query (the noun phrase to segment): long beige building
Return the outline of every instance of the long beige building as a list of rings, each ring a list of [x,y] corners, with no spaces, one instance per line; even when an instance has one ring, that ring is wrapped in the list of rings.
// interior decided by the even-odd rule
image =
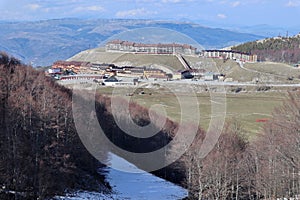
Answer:
[[[178,44],[174,43],[168,44],[160,44],[162,43],[154,44],[147,44],[131,42],[119,40],[113,40],[109,42],[108,42],[105,47],[107,52],[115,51],[130,52],[138,53],[153,54],[176,54],[176,53],[188,55],[192,55],[196,54],[196,52],[197,48],[187,44]]]
[[[247,53],[235,51],[229,50],[203,50],[202,53],[203,56],[209,58],[219,58],[235,60],[239,60],[245,62],[257,62],[257,55],[252,55]]]

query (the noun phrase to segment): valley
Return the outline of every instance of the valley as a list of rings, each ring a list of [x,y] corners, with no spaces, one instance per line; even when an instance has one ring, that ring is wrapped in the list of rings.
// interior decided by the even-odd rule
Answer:
[[[117,86],[113,87],[97,85],[98,92],[111,97],[117,94],[125,97],[130,94],[130,101],[135,102],[149,109],[154,105],[163,105],[167,115],[171,120],[180,123],[182,118],[184,122],[193,122],[193,113],[182,116],[181,107],[176,96],[182,96],[185,102],[189,102],[190,94],[196,95],[199,105],[186,104],[187,109],[191,110],[196,106],[201,110],[200,124],[203,129],[207,130],[213,115],[211,114],[213,97],[212,93],[225,93],[224,98],[226,102],[226,110],[224,114],[225,122],[228,123],[233,120],[238,120],[241,124],[245,133],[249,138],[254,139],[262,130],[266,121],[271,120],[273,110],[282,104],[289,92],[297,91],[300,83],[300,69],[284,63],[266,62],[243,62],[238,60],[226,59],[222,57],[216,58],[208,58],[200,55],[182,55],[191,68],[191,72],[198,70],[199,75],[191,79],[179,78],[181,79],[146,79],[140,76],[135,76],[138,80],[138,84],[130,86]],[[171,54],[168,55],[140,54],[125,52],[106,52],[104,48],[97,48],[82,52],[70,58],[69,61],[75,61],[97,63],[110,63],[117,66],[154,67],[164,71],[175,77],[175,74],[186,69],[177,57]],[[208,73],[221,74],[226,78],[220,79],[208,80],[206,77]],[[60,81],[66,86],[72,88],[76,81]],[[130,81],[130,78],[119,77],[117,72],[116,77],[121,81]],[[87,86],[93,82],[86,82]]]
[[[0,22],[0,48],[23,60],[21,61],[2,52],[0,56],[0,128],[1,132],[0,187],[0,199],[16,199],[116,199],[269,199],[284,197],[296,197],[299,193],[299,107],[300,69],[295,60],[262,59],[260,51],[240,51],[231,46],[252,40],[256,45],[263,36],[205,27],[193,23],[149,20],[91,19],[59,19],[30,22]],[[118,171],[126,168],[142,170],[142,174],[128,174]],[[197,45],[182,40],[181,33],[193,38]],[[252,43],[245,43],[235,48],[250,48]],[[279,52],[291,52],[277,46]],[[33,68],[28,65],[48,67]],[[299,51],[294,45],[293,53]],[[277,52],[274,56],[286,55]],[[116,162],[117,166],[109,165]]]

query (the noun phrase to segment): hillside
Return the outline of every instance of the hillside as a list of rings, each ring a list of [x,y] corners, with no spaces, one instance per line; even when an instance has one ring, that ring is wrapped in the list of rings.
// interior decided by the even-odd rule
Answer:
[[[175,22],[144,20],[101,19],[97,20],[67,19],[59,19],[55,20],[38,21],[26,22],[0,22],[0,50],[7,52],[22,60],[23,62],[32,64],[33,66],[44,65],[49,65],[58,60],[64,60],[84,50],[98,47],[104,41],[114,35],[122,32],[128,30],[147,27],[155,27],[173,30],[187,35],[206,48],[220,48],[245,42],[264,38],[260,36],[252,34],[247,34],[220,29],[204,27],[198,24]],[[147,39],[155,38],[157,40],[159,38],[163,41],[167,39],[171,39],[176,41],[176,36],[170,38],[171,35],[161,38],[151,34],[151,32],[145,32]]]
[[[74,123],[73,117],[71,97],[71,91],[55,83],[45,76],[43,72],[39,72],[30,67],[22,65],[19,61],[2,53],[0,55],[0,183],[1,187],[0,192],[0,200],[23,199],[47,199],[55,195],[63,194],[67,191],[82,189],[85,190],[101,191],[105,193],[109,192],[109,187],[103,175],[98,173],[103,166],[86,150],[77,134]]]
[[[151,55],[137,54],[117,52],[106,52],[101,48],[97,48],[95,49],[87,50],[79,53],[67,60],[70,61],[86,61],[96,63],[111,63],[120,66],[155,66],[156,68],[160,68],[165,71],[169,73],[179,70],[184,69],[182,65],[178,59],[173,55]]]
[[[250,82],[257,81],[261,83],[300,83],[300,69],[291,66],[283,63],[273,62],[265,62],[249,63],[245,63],[242,67],[236,62],[232,60],[228,60],[224,62],[222,59],[217,59],[196,57],[184,56],[185,58],[193,68],[204,69],[208,72],[213,71],[211,72],[216,72],[225,74],[227,78],[231,78],[235,81],[244,82]]]
[[[268,62],[246,63],[241,67],[235,60],[224,60],[216,58],[207,58],[196,56],[183,55],[185,59],[193,69],[200,69],[209,72],[221,73],[226,75],[226,78],[231,78],[235,81],[244,82],[252,82],[257,81],[261,83],[300,83],[300,69],[291,66],[280,62]],[[172,73],[184,69],[184,68],[175,55],[151,55],[127,53],[115,52],[105,52],[103,48],[97,48],[84,51],[68,59],[70,61],[86,61],[96,63],[111,63],[120,66],[152,66],[163,70],[168,73]]]
[[[299,34],[292,37],[282,37],[268,38],[263,40],[259,40],[251,42],[249,42],[236,46],[232,47],[232,50],[235,50],[249,53],[258,55],[258,59],[262,61],[284,62],[287,63],[298,63],[300,60],[300,34]]]

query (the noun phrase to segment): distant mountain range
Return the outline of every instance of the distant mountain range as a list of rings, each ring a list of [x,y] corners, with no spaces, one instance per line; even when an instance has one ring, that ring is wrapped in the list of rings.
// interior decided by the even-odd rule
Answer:
[[[52,64],[55,60],[64,60],[84,50],[97,47],[112,36],[133,29],[141,29],[138,36],[135,32],[135,37],[132,37],[131,31],[126,34],[120,34],[121,39],[126,39],[130,40],[139,38],[144,41],[171,42],[175,40],[182,42],[182,37],[179,41],[177,32],[187,35],[206,49],[213,48],[219,48],[256,40],[264,38],[263,36],[253,34],[236,32],[218,28],[211,28],[202,26],[198,24],[186,22],[157,21],[149,20],[105,19],[94,20],[72,19],[59,19],[55,20],[51,20],[28,22],[0,22],[0,50],[11,54],[25,62],[37,66],[42,65],[44,66]],[[165,29],[173,30],[175,33],[166,32],[164,36],[160,32]],[[155,32],[153,28],[161,28],[156,34],[150,34]]]

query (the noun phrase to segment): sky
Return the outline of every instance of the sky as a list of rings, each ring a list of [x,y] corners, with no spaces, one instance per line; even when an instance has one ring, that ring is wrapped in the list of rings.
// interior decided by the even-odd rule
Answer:
[[[299,17],[300,19],[300,0],[0,0],[0,20],[19,21],[30,20],[28,21],[64,18],[83,18],[87,19],[104,18],[109,19],[113,18],[140,19],[171,20],[175,20],[197,22],[204,22],[214,24],[248,25],[252,26],[254,25],[265,24],[280,27],[300,26]]]

